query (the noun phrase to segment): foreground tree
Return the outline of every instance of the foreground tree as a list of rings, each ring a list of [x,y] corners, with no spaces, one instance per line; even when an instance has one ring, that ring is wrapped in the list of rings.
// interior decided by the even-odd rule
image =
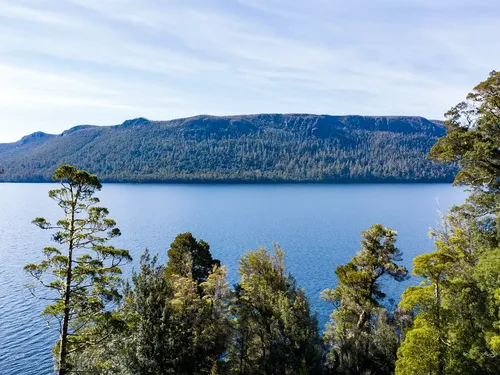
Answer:
[[[123,303],[117,310],[125,324],[113,328],[108,326],[106,321],[98,327],[112,333],[102,346],[87,347],[85,351],[73,357],[73,367],[79,373],[110,375],[153,374],[168,374],[173,365],[171,354],[174,348],[174,343],[171,339],[172,333],[171,320],[172,310],[169,302],[172,295],[172,286],[165,276],[165,266],[157,264],[157,257],[151,257],[146,249],[140,260],[139,271],[132,274],[131,281],[126,283]]]
[[[399,340],[394,323],[394,316],[388,313],[382,304],[385,294],[382,290],[380,282],[384,278],[389,277],[397,281],[406,280],[408,272],[405,267],[398,264],[401,260],[401,251],[395,246],[396,238],[396,232],[377,223],[362,234],[363,238],[361,242],[362,248],[350,262],[337,268],[335,272],[338,278],[338,286],[332,290],[325,290],[322,295],[324,299],[334,304],[335,308],[325,333],[325,340],[329,346],[328,363],[329,367],[341,374],[393,374],[396,352]]]
[[[421,285],[409,287],[403,294],[400,307],[413,312],[415,320],[398,352],[397,374],[406,375],[417,375],[431,373],[440,375],[449,374],[496,374],[500,363],[500,357],[495,344],[500,332],[498,328],[499,306],[496,294],[500,287],[498,251],[495,230],[490,226],[484,226],[484,221],[471,218],[466,208],[465,214],[457,206],[452,213],[444,217],[442,228],[431,233],[435,240],[436,251],[418,256],[414,260],[414,274],[422,279]]]
[[[46,247],[43,252],[45,259],[38,264],[30,264],[24,267],[37,281],[29,286],[35,295],[35,286],[43,286],[47,291],[39,294],[40,298],[46,299],[51,302],[42,313],[50,321],[57,320],[60,337],[54,349],[57,369],[60,375],[67,374],[70,369],[68,356],[81,351],[87,347],[99,343],[105,333],[92,328],[99,322],[113,318],[113,313],[106,310],[106,306],[118,303],[120,299],[119,287],[122,262],[132,260],[127,250],[118,249],[106,244],[108,240],[120,235],[119,229],[115,228],[116,223],[107,217],[108,209],[96,206],[100,200],[93,195],[102,188],[97,176],[70,166],[64,165],[57,169],[53,176],[53,181],[59,181],[61,188],[49,191],[49,197],[55,200],[64,213],[64,217],[53,225],[43,218],[37,218],[32,222],[42,229],[55,231],[52,238],[60,247]]]
[[[226,271],[224,267],[214,266],[203,281],[194,279],[191,272],[192,266],[192,259],[188,252],[181,262],[177,259],[171,260],[167,266],[158,264],[157,257],[151,257],[147,250],[141,258],[139,271],[133,273],[131,282],[125,289],[124,302],[117,311],[126,324],[113,330],[113,334],[102,348],[88,350],[78,358],[78,371],[103,374],[138,375],[149,374],[208,375],[217,369],[223,370],[225,365],[224,357],[227,351],[231,325],[229,315],[230,289],[226,279]],[[166,272],[173,260],[180,269],[187,271],[181,275]],[[184,239],[186,235],[180,234],[173,243],[179,243],[179,238]],[[112,331],[108,326],[105,330]]]
[[[210,272],[212,272],[214,266],[220,266],[220,261],[212,258],[209,244],[203,240],[197,241],[190,232],[178,234],[171,244],[168,253],[169,261],[166,270],[167,277],[174,275],[184,276],[191,275],[196,282],[200,283],[206,280]]]
[[[321,369],[322,352],[318,333],[316,316],[311,314],[308,300],[303,290],[296,287],[294,278],[286,273],[283,250],[277,245],[273,255],[262,248],[248,253],[240,259],[239,273],[242,278],[236,289],[236,296],[232,308],[234,318],[234,336],[228,357],[231,373],[243,375],[264,374],[272,375],[319,374]]]
[[[416,315],[413,325],[406,333],[406,337],[399,350],[396,373],[401,375],[496,374],[500,365],[500,332],[499,327],[500,306],[498,296],[500,288],[499,232],[500,222],[500,73],[492,71],[488,79],[476,86],[467,99],[450,110],[446,115],[447,134],[431,150],[430,156],[436,160],[458,162],[462,168],[455,178],[455,184],[467,187],[472,192],[464,205],[453,207],[449,215],[444,216],[442,228],[430,232],[435,240],[435,252],[418,256],[414,260],[414,274],[422,278],[421,284],[407,289],[403,294],[400,306]]]
[[[458,162],[461,168],[454,181],[455,185],[467,186],[473,191],[468,200],[469,204],[468,209],[470,213],[477,217],[492,214],[497,215],[500,209],[500,78],[500,72],[492,71],[487,79],[475,87],[472,93],[467,96],[466,100],[460,103],[447,112],[445,124],[447,128],[447,133],[445,137],[440,138],[428,156],[436,160],[446,162]]]
[[[208,275],[207,280],[200,284],[190,276],[184,277],[175,275],[172,281],[174,294],[170,302],[170,306],[172,310],[171,324],[172,328],[172,340],[175,348],[173,352],[173,373],[177,374],[196,375],[211,374],[214,369],[223,368],[225,363],[224,358],[227,352],[230,329],[229,313],[230,289],[226,279],[226,268],[214,266],[213,271]]]

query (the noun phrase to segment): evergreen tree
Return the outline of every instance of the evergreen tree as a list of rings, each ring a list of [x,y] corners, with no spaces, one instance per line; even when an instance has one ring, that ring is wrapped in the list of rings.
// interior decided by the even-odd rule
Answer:
[[[465,208],[465,213],[457,208],[450,214],[445,217],[442,229],[431,233],[435,240],[436,252],[420,255],[414,259],[414,274],[423,279],[420,285],[409,287],[403,294],[400,306],[405,309],[413,311],[416,317],[413,326],[408,332],[398,354],[397,373],[405,375],[427,374],[429,370],[439,375],[452,374],[495,374],[500,364],[500,358],[496,352],[495,343],[499,331],[497,327],[499,307],[495,297],[495,290],[500,287],[497,268],[500,263],[496,259],[497,252],[492,246],[496,241],[496,231],[489,226],[483,227],[482,220],[472,219]]]
[[[170,246],[168,253],[169,261],[166,270],[167,277],[174,275],[186,276],[191,274],[192,278],[199,283],[205,281],[212,270],[214,266],[220,266],[220,261],[212,258],[209,244],[202,240],[198,241],[193,237],[191,233],[188,232],[177,235],[175,239]]]
[[[230,288],[226,280],[226,269],[215,265],[204,281],[200,282],[194,279],[189,271],[185,275],[167,274],[167,267],[157,264],[157,257],[151,258],[147,250],[141,258],[139,273],[134,271],[130,285],[126,286],[124,304],[116,311],[127,325],[114,330],[114,334],[107,342],[103,349],[86,351],[78,360],[79,370],[94,371],[105,374],[138,375],[148,374],[207,375],[214,371],[224,371],[231,325],[229,319]],[[187,270],[192,268],[190,254],[184,257],[185,264],[176,264]]]
[[[447,133],[431,150],[430,156],[440,161],[458,161],[461,168],[455,179],[455,184],[468,187],[471,193],[464,205],[451,208],[451,213],[444,218],[442,228],[431,233],[435,240],[436,251],[416,257],[414,261],[414,274],[423,278],[422,284],[408,288],[402,296],[401,307],[411,311],[415,314],[414,324],[406,333],[406,337],[399,350],[396,374],[415,375],[433,373],[440,375],[457,374],[496,374],[500,365],[499,350],[499,314],[498,291],[500,287],[498,251],[500,236],[499,230],[500,226],[500,73],[492,71],[488,79],[478,85],[465,101],[452,108],[447,114]]]
[[[119,229],[115,228],[115,222],[107,217],[108,209],[96,206],[100,200],[93,195],[102,187],[96,175],[65,165],[54,171],[53,180],[60,182],[61,188],[49,191],[49,197],[55,200],[64,213],[64,218],[53,225],[43,218],[37,218],[32,222],[42,229],[55,231],[52,238],[61,248],[46,247],[43,252],[46,259],[38,264],[30,264],[24,267],[37,281],[29,286],[34,290],[37,285],[42,286],[48,290],[49,297],[44,293],[42,298],[52,301],[42,313],[49,321],[56,320],[60,337],[54,349],[57,369],[60,375],[67,374],[70,369],[68,357],[102,340],[104,333],[94,328],[96,323],[112,318],[112,313],[106,310],[106,306],[120,302],[119,284],[121,271],[120,264],[132,260],[127,250],[118,249],[106,244],[108,240],[120,235]]]
[[[277,245],[273,255],[262,248],[248,253],[240,259],[239,273],[242,278],[236,289],[236,296],[232,308],[235,330],[233,341],[229,353],[230,372],[234,374],[247,375],[260,374],[264,375],[281,374],[285,375],[300,374],[317,374],[321,372],[322,352],[318,333],[316,317],[311,314],[308,300],[303,290],[296,287],[294,277],[286,274],[283,250]]]
[[[324,299],[333,303],[335,307],[325,333],[325,339],[330,348],[328,356],[328,366],[343,374],[392,374],[393,370],[398,340],[397,331],[389,324],[394,317],[387,313],[382,303],[385,296],[380,283],[382,278],[390,277],[397,281],[406,280],[408,272],[405,267],[398,264],[401,259],[401,251],[395,246],[396,238],[396,232],[379,224],[375,224],[362,234],[363,238],[361,242],[362,248],[350,262],[337,268],[335,272],[338,278],[338,286],[332,290],[325,290],[322,295]]]
[[[157,264],[157,256],[151,257],[147,249],[140,258],[139,272],[134,271],[131,278],[131,282],[126,284],[124,294],[124,303],[118,307],[117,312],[125,323],[113,330],[104,324],[99,327],[113,333],[100,347],[90,347],[74,359],[74,369],[81,373],[114,375],[155,374],[173,374],[173,363],[174,359],[172,354],[175,349],[172,337],[172,310],[170,302],[173,291],[171,283],[165,276],[165,266]]]
[[[498,363],[500,355],[500,249],[496,248],[484,253],[480,258],[474,272],[474,278],[477,282],[481,292],[486,293],[488,311],[491,324],[485,329],[484,338],[488,347],[492,352],[492,357],[496,358],[494,366],[499,366]]]
[[[224,363],[223,359],[227,351],[230,330],[229,313],[230,290],[226,280],[226,268],[214,266],[213,272],[208,275],[207,280],[200,284],[189,275],[185,277],[174,275],[172,280],[174,293],[169,305],[172,309],[172,340],[174,345],[172,370],[175,374],[196,375],[209,374],[216,368],[223,367]]]
[[[436,160],[444,162],[457,161],[461,168],[455,177],[454,184],[470,187],[472,193],[468,200],[468,211],[476,217],[491,214],[499,215],[500,207],[500,106],[500,72],[492,71],[487,79],[475,87],[465,100],[454,107],[446,113],[447,120],[445,124],[447,128],[447,134],[438,140],[431,150],[430,157]]]
[[[124,358],[118,362],[122,372],[126,374],[171,374],[174,359],[171,354],[175,348],[175,343],[172,337],[172,309],[169,303],[173,292],[172,284],[165,276],[165,266],[157,264],[157,256],[151,258],[147,250],[141,257],[139,272],[132,275],[132,282],[126,289],[124,304],[122,309],[127,322],[127,330],[121,332],[121,338],[124,348],[123,352]]]

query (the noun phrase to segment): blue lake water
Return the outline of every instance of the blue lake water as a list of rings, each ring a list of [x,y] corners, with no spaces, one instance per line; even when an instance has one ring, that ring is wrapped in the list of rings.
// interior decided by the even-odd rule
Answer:
[[[460,204],[467,197],[464,192],[447,184],[356,184],[334,185],[167,185],[105,184],[99,195],[102,205],[110,209],[110,217],[116,220],[123,234],[114,244],[129,249],[135,260],[124,270],[128,276],[145,248],[159,255],[162,261],[166,261],[166,251],[170,243],[178,233],[190,231],[199,239],[203,239],[210,244],[213,255],[228,267],[230,282],[236,283],[238,258],[247,251],[262,246],[272,248],[272,242],[279,242],[285,251],[288,268],[308,294],[323,326],[332,308],[318,297],[323,289],[335,286],[334,268],[351,258],[359,248],[360,232],[377,222],[399,231],[398,243],[404,254],[404,264],[410,267],[413,256],[433,250],[432,243],[427,234],[430,228],[438,225],[440,220],[439,211],[446,212],[452,204]],[[0,184],[0,374],[40,375],[50,373],[52,369],[51,348],[57,337],[55,331],[47,326],[39,315],[44,303],[34,299],[23,285],[31,281],[23,271],[23,265],[41,260],[41,250],[50,243],[49,233],[30,224],[35,217],[42,216],[54,221],[61,217],[57,204],[47,197],[47,191],[55,186],[50,184]],[[417,282],[413,279],[400,284],[391,283],[388,295],[396,300],[408,284]]]

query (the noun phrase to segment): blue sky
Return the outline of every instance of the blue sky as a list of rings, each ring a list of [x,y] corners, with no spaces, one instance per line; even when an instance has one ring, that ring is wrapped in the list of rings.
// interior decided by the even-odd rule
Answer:
[[[142,116],[152,119],[163,120],[205,113],[217,115],[270,112],[295,112],[374,115],[419,115],[431,118],[442,118],[445,111],[458,102],[493,69],[500,70],[500,1],[496,0],[223,0],[0,0],[0,142],[14,141],[27,134],[40,130],[56,134],[76,124],[118,124],[129,118]]]

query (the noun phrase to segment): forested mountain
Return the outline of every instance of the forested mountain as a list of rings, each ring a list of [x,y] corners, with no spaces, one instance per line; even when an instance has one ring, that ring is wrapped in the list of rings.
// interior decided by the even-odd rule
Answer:
[[[390,117],[338,116],[299,114],[262,114],[254,115],[215,117],[205,115],[168,121],[150,121],[144,118],[133,119],[116,126],[99,126],[83,125],[74,127],[57,136],[38,132],[24,137],[16,143],[0,144],[0,166],[4,171],[0,181],[48,181],[53,171],[61,164],[71,164],[99,175],[103,181],[173,181],[279,182],[416,181],[452,181],[457,169],[454,164],[439,164],[427,159],[426,155],[437,139],[446,133],[442,123],[419,117]]]

